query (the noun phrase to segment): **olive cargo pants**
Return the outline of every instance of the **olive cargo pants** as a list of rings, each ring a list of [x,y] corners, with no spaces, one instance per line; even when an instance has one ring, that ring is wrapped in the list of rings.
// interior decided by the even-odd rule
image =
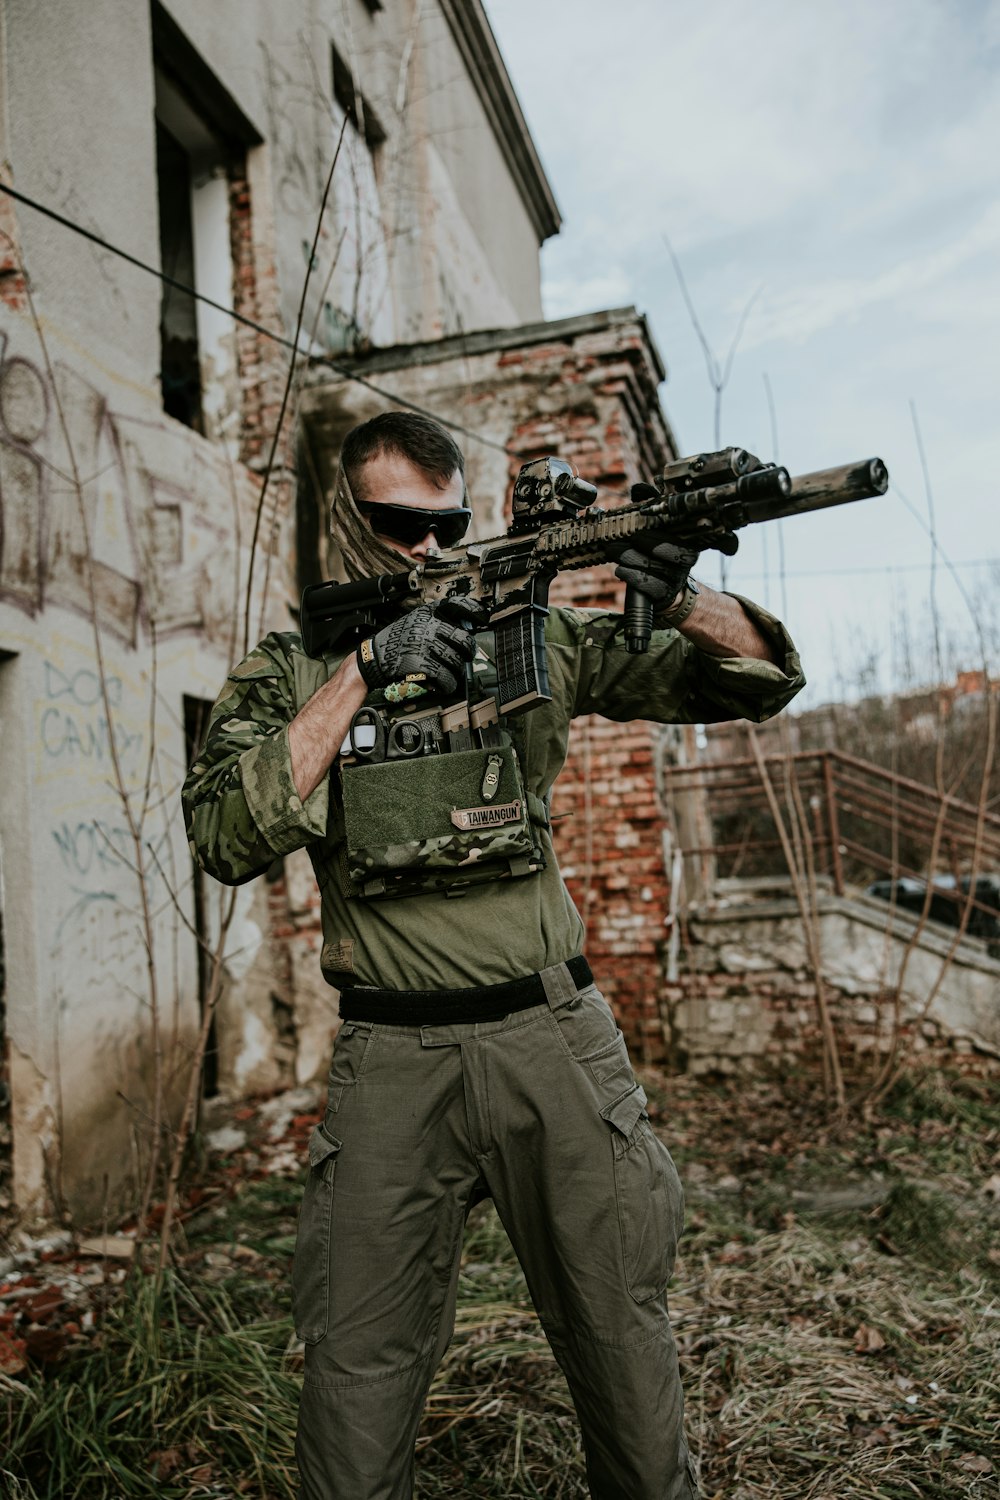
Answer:
[[[542,973],[548,1002],[494,1022],[413,1028],[345,1022],[336,1041],[325,1121],[313,1134],[292,1279],[296,1326],[307,1345],[297,1444],[302,1500],[408,1500],[412,1492],[414,1445],[427,1388],[452,1334],[462,1233],[470,1200],[490,1194],[522,1265],[541,1323],[568,1381],[582,1429],[593,1500],[690,1500],[697,1494],[683,1434],[682,1399],[665,1295],[682,1220],[682,1192],[670,1155],[654,1135],[610,1008],[593,986],[579,993],[563,964]]]

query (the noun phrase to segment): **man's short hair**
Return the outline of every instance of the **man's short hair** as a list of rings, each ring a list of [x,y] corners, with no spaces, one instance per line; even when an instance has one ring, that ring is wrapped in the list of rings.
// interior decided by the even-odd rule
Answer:
[[[434,420],[417,413],[395,410],[382,413],[352,429],[343,441],[341,461],[353,494],[357,499],[364,499],[363,469],[370,460],[385,455],[399,456],[406,459],[419,469],[440,489],[445,489],[456,471],[464,475],[464,456],[446,430]]]

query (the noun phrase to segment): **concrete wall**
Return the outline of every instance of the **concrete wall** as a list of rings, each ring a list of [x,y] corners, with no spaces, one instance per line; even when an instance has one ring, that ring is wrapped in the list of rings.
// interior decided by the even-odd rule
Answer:
[[[407,83],[411,123],[407,138],[395,159],[390,156],[383,178],[383,192],[393,227],[393,250],[397,300],[411,312],[400,327],[398,339],[411,342],[476,329],[527,323],[541,317],[537,235],[517,186],[505,166],[501,144],[490,124],[444,15],[435,7],[423,7]],[[404,58],[387,58],[390,86],[398,86]],[[414,311],[436,306],[441,310],[429,318]]]
[[[360,0],[309,0],[293,5],[247,5],[246,0],[170,0],[169,10],[268,143],[276,214],[277,262],[284,322],[294,324],[312,230],[344,115],[331,93],[331,41],[347,63],[365,100],[372,106],[388,138],[373,154],[349,125],[346,131],[304,326],[316,330],[319,344],[338,350],[360,338],[377,346],[527,320],[540,314],[539,240],[440,7],[409,0],[373,12]]]
[[[233,659],[242,655],[242,607],[263,467],[275,428],[288,356],[272,342],[200,309],[206,435],[165,415],[160,388],[160,282],[0,194],[0,863],[16,1203],[27,1213],[67,1208],[83,1216],[128,1205],[148,1156],[158,1086],[169,1108],[183,1088],[200,1006],[196,922],[211,942],[228,895],[206,880],[200,919],[176,796],[186,766],[185,699],[212,702]],[[414,11],[406,5],[371,13],[359,0],[292,0],[281,6],[247,0],[170,0],[157,24],[179,27],[197,65],[184,82],[209,88],[231,127],[223,164],[194,182],[195,256],[202,289],[290,337],[321,194],[342,116],[331,96],[330,42],[351,59],[403,161],[419,160],[430,197],[400,195],[419,267],[396,260],[379,162],[349,124],[304,324],[320,348],[358,339],[392,341],[415,329],[492,324],[538,308],[538,236],[510,170],[484,133],[482,109],[432,3],[411,49],[414,99],[433,95],[449,130],[469,121],[465,150],[439,152],[431,126],[397,89]],[[0,160],[13,185],[154,266],[160,259],[151,7],[122,0],[47,6],[4,0],[0,12]],[[334,997],[292,970],[270,932],[269,887],[263,881],[237,893],[218,1023],[220,1084],[240,1090],[276,1086],[318,1055],[316,1013],[328,1032]],[[272,564],[256,563],[249,635],[289,626],[297,587],[292,469],[297,425],[290,415],[261,535],[274,544]],[[498,235],[451,171],[490,177],[509,232]],[[287,1041],[291,994],[301,996],[296,1044]]]
[[[882,1056],[891,1043],[898,1005],[903,1036],[917,1057],[973,1070],[995,1070],[1000,1062],[1000,965],[975,938],[955,944],[955,933],[930,922],[918,939],[916,918],[864,897],[849,899],[828,895],[819,898],[819,930],[824,992],[846,1061],[853,1069],[863,1069],[871,1055]],[[820,1045],[815,982],[808,962],[801,920],[794,902],[786,897],[694,906],[686,915],[682,977],[664,988],[663,1019],[673,1061],[695,1073],[742,1072],[761,1065],[800,1067],[815,1060]]]
[[[152,1088],[151,1000],[141,915],[143,896],[150,905],[162,1046],[175,1084],[198,1015],[197,955],[186,924],[193,923],[190,859],[177,811],[177,792],[186,762],[183,697],[212,701],[236,649],[234,607],[248,552],[232,545],[236,516],[244,539],[252,527],[256,498],[254,482],[212,447],[162,416],[158,401],[123,376],[111,377],[116,353],[91,338],[86,361],[38,283],[37,295],[50,368],[29,320],[8,319],[0,340],[0,500],[4,540],[0,578],[0,645],[10,656],[0,668],[4,775],[0,803],[7,966],[7,1024],[14,1105],[15,1190],[21,1206],[60,1200],[87,1207],[101,1202],[104,1184],[139,1169]],[[136,850],[117,784],[119,773],[139,825],[146,878],[141,889],[135,874]],[[75,468],[82,477],[82,502],[65,476]]]

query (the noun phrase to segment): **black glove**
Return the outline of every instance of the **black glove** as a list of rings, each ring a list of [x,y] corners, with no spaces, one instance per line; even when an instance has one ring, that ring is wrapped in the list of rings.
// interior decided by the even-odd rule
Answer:
[[[447,696],[453,694],[464,677],[465,664],[472,660],[475,650],[474,636],[468,629],[439,618],[431,605],[420,605],[406,613],[360,644],[357,653],[359,670],[369,688],[378,689],[413,678]]]
[[[669,606],[683,587],[699,555],[697,551],[664,540],[651,547],[643,547],[642,534],[629,539],[629,544],[619,553],[615,576],[640,591],[658,608]]]

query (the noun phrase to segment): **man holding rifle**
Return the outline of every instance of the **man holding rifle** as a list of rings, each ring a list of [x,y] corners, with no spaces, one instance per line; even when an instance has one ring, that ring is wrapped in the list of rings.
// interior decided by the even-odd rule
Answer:
[[[452,1332],[463,1223],[472,1204],[491,1196],[511,1238],[544,1329],[568,1380],[582,1428],[590,1489],[596,1500],[688,1500],[697,1493],[683,1432],[682,1400],[665,1296],[682,1222],[682,1191],[669,1153],[652,1131],[621,1035],[581,953],[585,930],[558,871],[548,820],[548,796],[565,757],[572,717],[585,714],[668,723],[770,718],[794,696],[805,680],[785,628],[760,607],[689,581],[697,550],[648,531],[605,549],[635,598],[652,602],[652,638],[642,655],[625,650],[621,615],[555,607],[544,620],[545,692],[529,713],[496,713],[499,634],[474,598],[392,605],[331,649],[307,654],[298,635],[272,634],[232,672],[213,711],[206,743],[184,786],[191,845],[205,869],[228,884],[247,880],[296,847],[308,846],[322,895],[323,973],[341,992],[341,1014],[324,1121],[313,1134],[293,1275],[296,1326],[307,1347],[297,1449],[304,1500],[405,1500],[411,1494],[414,1444],[425,1395]],[[442,427],[419,415],[388,411],[347,435],[332,530],[355,581],[434,569],[438,554],[460,544],[469,521],[462,454]]]

